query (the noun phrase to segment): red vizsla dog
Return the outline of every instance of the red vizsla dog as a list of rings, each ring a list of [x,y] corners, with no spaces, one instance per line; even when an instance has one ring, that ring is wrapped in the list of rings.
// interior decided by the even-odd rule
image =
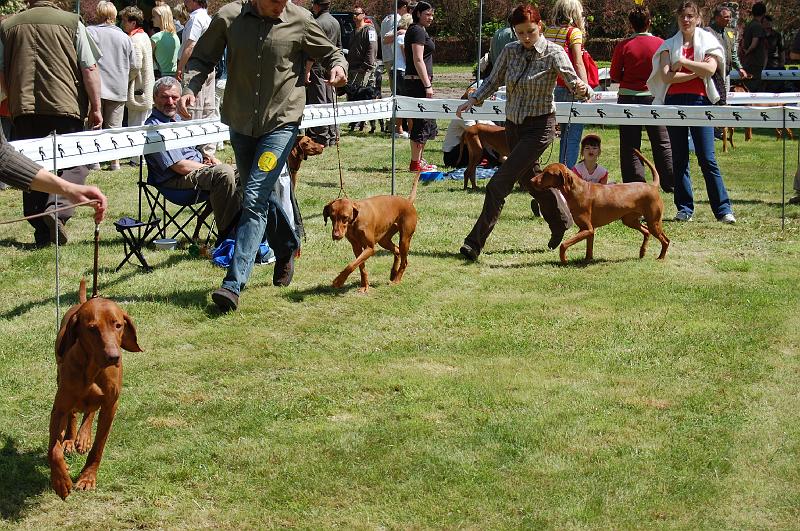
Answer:
[[[657,237],[662,245],[658,259],[664,259],[670,241],[663,232],[662,223],[663,203],[659,193],[659,176],[653,164],[637,150],[633,150],[641,161],[649,167],[653,177],[653,184],[637,182],[605,185],[586,182],[562,164],[554,163],[545,167],[543,172],[535,176],[531,182],[533,187],[539,189],[557,188],[563,193],[579,232],[560,246],[560,259],[563,264],[567,262],[566,251],[569,247],[583,240],[587,240],[586,259],[590,261],[593,257],[593,246],[595,229],[619,219],[626,225],[641,232],[644,238],[640,249],[639,258],[644,257],[649,237],[651,233]],[[640,222],[641,215],[646,219],[647,229]]]
[[[50,419],[49,457],[52,488],[64,500],[74,487],[63,455],[74,451],[85,453],[90,448],[93,419],[96,411],[100,410],[95,440],[75,486],[79,490],[95,489],[97,472],[116,411],[122,384],[122,349],[132,352],[141,352],[137,339],[136,327],[127,313],[111,300],[97,297],[86,300],[86,284],[82,279],[79,290],[79,303],[68,310],[64,317],[56,340],[57,388]],[[76,414],[81,410],[84,414],[80,428],[76,431]]]
[[[297,139],[287,159],[287,164],[289,171],[293,188],[295,188],[298,178],[298,174],[300,166],[303,160],[307,160],[309,156],[315,156],[323,153],[325,146],[314,141],[309,136],[300,136]]]
[[[476,169],[482,158],[484,148],[491,148],[502,158],[506,157],[511,153],[507,142],[504,127],[495,125],[479,123],[466,128],[462,136],[462,140],[459,155],[459,161],[462,155],[464,146],[468,149],[469,160],[468,165],[464,173],[464,184],[463,188],[467,189],[469,181],[473,189],[477,189],[476,178]]]
[[[399,283],[407,266],[410,242],[416,228],[418,218],[414,203],[420,174],[417,172],[409,198],[385,195],[372,197],[358,202],[343,198],[332,201],[325,206],[323,216],[326,225],[328,218],[332,218],[332,239],[337,241],[346,236],[352,246],[356,259],[348,265],[333,281],[333,286],[338,288],[343,286],[347,278],[358,266],[360,270],[361,282],[360,292],[366,293],[369,288],[367,271],[364,264],[366,260],[376,253],[376,244],[394,253],[394,260],[390,275],[390,282]],[[399,246],[392,243],[392,237],[399,232]]]

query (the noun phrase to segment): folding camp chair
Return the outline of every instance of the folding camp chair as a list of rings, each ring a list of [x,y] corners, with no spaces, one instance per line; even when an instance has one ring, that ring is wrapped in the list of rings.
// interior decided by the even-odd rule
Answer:
[[[199,229],[206,229],[208,233],[207,240],[215,237],[214,224],[209,222],[202,216],[209,206],[209,193],[204,191],[195,189],[178,189],[170,188],[151,182],[149,178],[145,181],[143,177],[144,165],[140,156],[139,187],[139,220],[145,220],[142,216],[142,197],[144,197],[149,211],[146,216],[148,221],[156,219],[162,219],[153,238],[172,238],[177,239],[180,234],[188,240],[194,242],[194,237],[187,232],[187,227],[194,222],[199,224]]]

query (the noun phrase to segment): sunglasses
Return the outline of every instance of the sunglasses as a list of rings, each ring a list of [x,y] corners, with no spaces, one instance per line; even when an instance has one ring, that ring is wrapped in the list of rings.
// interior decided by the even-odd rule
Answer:
[[[353,17],[363,16],[366,13],[362,12],[354,12],[353,15]]]

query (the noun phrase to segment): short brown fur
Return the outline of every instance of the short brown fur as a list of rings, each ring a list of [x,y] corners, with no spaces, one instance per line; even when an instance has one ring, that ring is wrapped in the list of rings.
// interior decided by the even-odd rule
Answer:
[[[459,154],[459,161],[461,159],[465,145],[468,150],[469,160],[468,165],[464,173],[464,184],[463,188],[466,190],[470,182],[472,189],[477,189],[476,178],[476,169],[482,158],[484,148],[491,148],[503,159],[511,153],[506,138],[505,131],[505,127],[488,124],[476,124],[466,128],[462,136]]]
[[[394,260],[390,275],[390,281],[395,284],[400,282],[407,266],[411,239],[415,231],[418,218],[414,203],[420,174],[417,171],[409,198],[385,195],[372,197],[358,201],[342,198],[329,202],[324,208],[323,217],[326,224],[329,217],[332,221],[332,240],[339,240],[345,237],[349,240],[356,258],[334,279],[333,286],[339,288],[343,286],[348,276],[358,267],[360,271],[361,281],[360,292],[367,293],[369,286],[365,261],[376,253],[376,244],[394,253]],[[399,246],[392,243],[392,237],[399,232]]]
[[[130,316],[113,301],[98,297],[86,300],[86,282],[82,279],[79,290],[79,304],[70,308],[64,316],[56,342],[57,388],[50,419],[50,435],[48,457],[51,469],[51,485],[63,500],[70,494],[73,485],[64,457],[64,453],[89,451],[89,455],[74,487],[79,490],[95,489],[97,472],[116,411],[122,386],[122,349],[132,352],[140,352],[136,328]],[[94,444],[91,445],[92,424],[98,408],[100,412]],[[76,416],[79,411],[85,413],[80,428],[76,429]]]
[[[650,169],[653,175],[653,183],[628,183],[605,185],[586,182],[564,165],[556,163],[548,165],[543,171],[532,179],[532,185],[539,190],[557,188],[563,193],[579,231],[575,236],[562,243],[560,247],[560,259],[562,263],[567,263],[566,250],[573,245],[583,240],[587,240],[586,259],[590,261],[593,257],[593,246],[595,229],[619,219],[626,225],[641,232],[643,236],[639,257],[644,257],[649,237],[651,233],[657,237],[662,245],[658,259],[664,259],[670,241],[664,233],[662,225],[663,203],[659,191],[659,176],[653,164],[637,150],[633,151]],[[642,216],[646,219],[647,228],[639,221]]]

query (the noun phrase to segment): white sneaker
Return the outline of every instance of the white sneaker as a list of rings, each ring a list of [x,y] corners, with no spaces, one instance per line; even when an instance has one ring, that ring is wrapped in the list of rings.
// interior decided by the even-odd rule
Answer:
[[[719,221],[726,224],[734,224],[736,223],[736,219],[732,213],[728,213],[721,217],[720,217],[718,221]]]
[[[679,212],[674,216],[674,221],[683,222],[693,221],[692,220],[692,215],[688,213],[684,212]]]
[[[410,135],[406,132],[404,131],[400,133],[395,133],[395,138],[404,139],[409,139]]]

